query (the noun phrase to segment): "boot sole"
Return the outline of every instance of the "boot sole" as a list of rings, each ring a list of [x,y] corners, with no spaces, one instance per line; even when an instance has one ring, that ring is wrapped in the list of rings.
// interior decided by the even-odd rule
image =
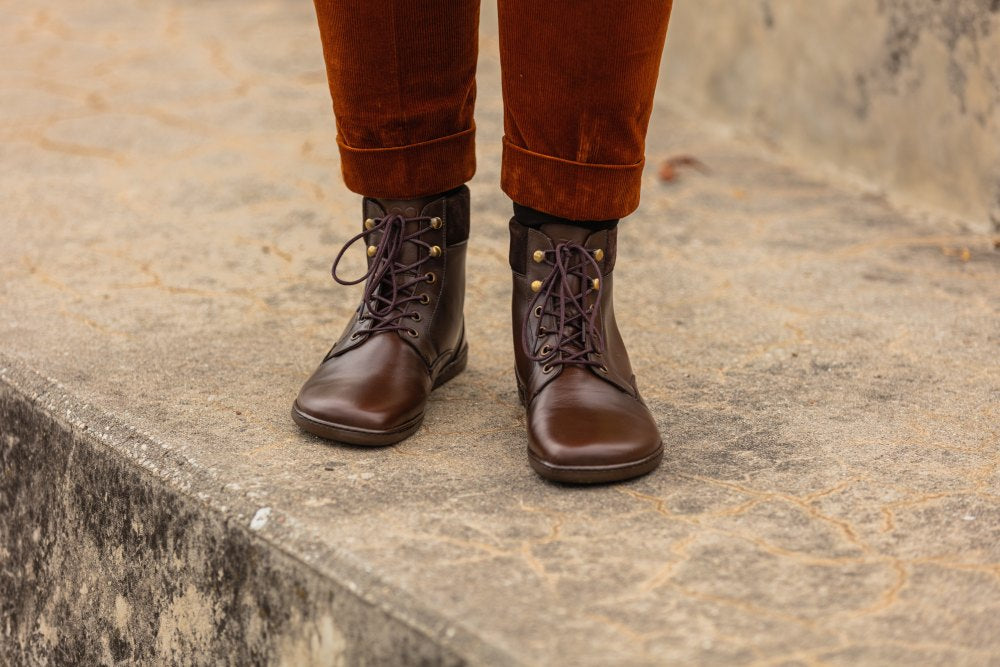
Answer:
[[[558,466],[545,462],[538,458],[528,449],[528,455],[530,466],[542,477],[551,481],[570,484],[596,484],[622,481],[638,477],[649,473],[658,467],[663,457],[663,447],[661,443],[657,451],[650,455],[638,461],[608,466]]]
[[[662,441],[654,453],[637,461],[606,466],[561,466],[548,463],[540,459],[529,449],[527,450],[529,462],[534,471],[546,480],[569,484],[597,484],[628,480],[647,474],[658,467],[663,457]],[[519,378],[517,380],[518,397],[523,407],[527,408],[526,395]]]
[[[363,446],[378,447],[394,444],[403,440],[417,431],[424,420],[425,412],[398,427],[388,430],[377,430],[365,429],[319,420],[300,411],[296,401],[292,408],[291,415],[293,420],[301,429],[325,439],[341,443]],[[468,357],[468,346],[464,345],[458,353],[441,371],[435,379],[432,389],[436,389],[457,376],[467,367]]]

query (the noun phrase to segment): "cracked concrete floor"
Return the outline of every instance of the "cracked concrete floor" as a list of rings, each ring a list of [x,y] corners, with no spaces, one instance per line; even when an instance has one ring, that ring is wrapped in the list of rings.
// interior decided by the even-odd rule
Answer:
[[[666,438],[666,463],[646,479],[611,487],[569,490],[539,481],[525,461],[522,417],[511,373],[505,226],[509,205],[498,189],[499,91],[495,37],[484,33],[480,79],[479,156],[469,282],[470,369],[435,395],[424,429],[401,445],[378,452],[333,446],[299,433],[288,418],[289,403],[354,306],[358,292],[331,284],[328,263],[358,223],[358,200],[341,186],[315,20],[307,3],[227,0],[209,3],[80,2],[56,7],[33,1],[8,7],[0,31],[0,310],[0,351],[58,381],[79,397],[156,438],[168,454],[122,452],[247,526],[257,507],[273,508],[259,534],[334,577],[347,559],[366,568],[388,592],[402,591],[458,631],[525,663],[1000,664],[1000,239],[968,232],[958,223],[898,212],[877,195],[831,184],[719,129],[706,128],[661,103],[653,116],[642,207],[622,228],[617,300],[642,389]],[[679,153],[694,154],[713,170],[664,185],[654,177],[658,160]]]

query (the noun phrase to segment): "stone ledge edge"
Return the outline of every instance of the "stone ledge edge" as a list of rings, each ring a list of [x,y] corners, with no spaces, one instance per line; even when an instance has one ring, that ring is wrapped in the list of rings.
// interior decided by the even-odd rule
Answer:
[[[194,464],[170,446],[73,395],[60,382],[37,371],[21,360],[0,352],[0,417],[19,409],[32,416],[33,428],[63,442],[56,451],[46,448],[46,453],[65,462],[62,485],[73,472],[69,461],[84,454],[125,469],[156,495],[160,494],[193,514],[204,515],[204,523],[223,534],[218,541],[234,540],[268,562],[267,568],[294,576],[300,597],[304,582],[325,589],[315,591],[313,611],[322,611],[326,601],[338,600],[339,614],[350,618],[337,619],[344,627],[355,626],[343,648],[356,659],[381,661],[401,647],[414,650],[413,661],[424,663],[430,657],[434,664],[517,664],[510,654],[492,646],[459,625],[447,620],[406,594],[389,586],[353,560],[351,554],[338,551],[290,526],[274,520],[258,532],[249,527],[260,503],[226,490],[216,472]],[[16,448],[13,426],[0,419],[0,445],[0,454],[7,456]],[[365,646],[365,634],[373,622],[380,624],[376,633],[391,644],[395,636],[402,640],[394,647]],[[6,547],[18,532],[17,521],[7,517],[0,526],[0,548]],[[0,511],[10,511],[17,498],[0,475]],[[293,540],[302,545],[301,554],[290,552],[276,542]],[[0,605],[0,618],[11,610]],[[0,645],[12,641],[9,636],[0,638]],[[0,466],[7,468],[9,462],[0,457]],[[404,660],[408,656],[396,654],[393,659]],[[5,588],[0,576],[0,592]]]

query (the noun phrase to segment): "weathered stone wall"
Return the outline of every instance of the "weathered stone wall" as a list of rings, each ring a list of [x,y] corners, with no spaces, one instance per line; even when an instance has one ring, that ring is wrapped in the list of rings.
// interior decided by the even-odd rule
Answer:
[[[323,575],[252,535],[249,530],[194,498],[191,489],[171,489],[163,480],[130,461],[114,443],[144,437],[106,418],[103,427],[88,428],[95,416],[29,373],[19,373],[0,357],[0,491],[0,665],[218,664],[319,666],[383,664],[464,664],[437,639],[422,634]],[[151,442],[140,449],[159,449]]]
[[[837,0],[831,3],[802,0],[676,0],[659,94],[702,114],[750,129],[802,158],[843,166],[903,198],[956,213],[981,229],[1000,225],[1000,0]]]

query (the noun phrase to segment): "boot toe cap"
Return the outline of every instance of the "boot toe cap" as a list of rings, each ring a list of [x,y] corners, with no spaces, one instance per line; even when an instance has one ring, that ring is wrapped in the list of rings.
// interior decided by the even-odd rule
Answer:
[[[420,415],[424,401],[411,395],[404,395],[398,392],[372,392],[363,387],[359,388],[351,383],[342,383],[327,381],[308,384],[303,387],[295,401],[295,411],[308,419],[332,426],[363,431],[388,431],[403,425]]]
[[[610,468],[625,467],[657,457],[662,450],[661,436],[651,414],[642,402],[618,389],[598,380],[585,387],[561,387],[558,379],[536,396],[529,410],[528,421],[529,448],[533,457],[545,465],[560,468]]]
[[[327,435],[321,431],[326,427],[350,431],[385,433],[407,428],[421,418],[432,388],[425,366],[413,350],[391,335],[382,335],[343,355],[326,360],[303,385],[294,404],[294,414],[298,423],[316,434]]]

